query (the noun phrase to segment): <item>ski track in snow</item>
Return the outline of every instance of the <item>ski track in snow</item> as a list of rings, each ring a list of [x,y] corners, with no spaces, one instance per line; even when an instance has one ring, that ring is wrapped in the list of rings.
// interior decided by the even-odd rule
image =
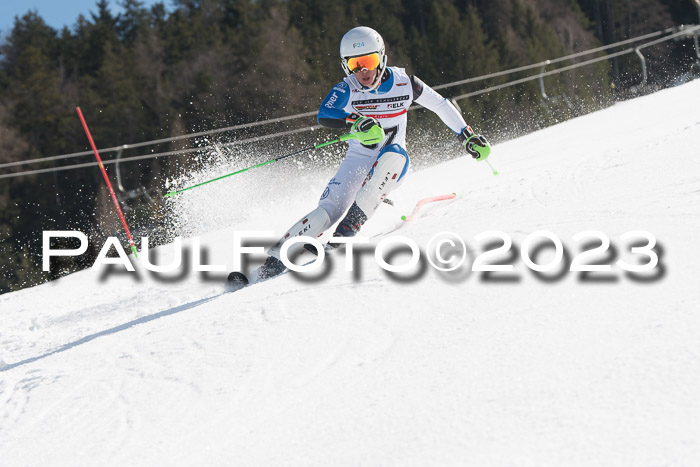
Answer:
[[[360,274],[345,273],[343,253],[329,258],[334,266],[323,279],[303,280],[290,274],[227,294],[222,284],[226,274],[188,275],[170,280],[149,274],[136,262],[139,275],[82,271],[51,283],[0,296],[0,456],[2,465],[448,465],[543,466],[694,465],[700,458],[700,318],[697,314],[700,210],[700,125],[696,107],[700,94],[700,80],[615,106],[496,146],[491,157],[501,176],[466,157],[413,173],[391,197],[396,206],[382,206],[362,232],[374,236],[407,235],[424,247],[436,232],[453,231],[468,242],[470,261],[481,250],[473,236],[488,230],[504,230],[518,247],[530,232],[545,229],[555,232],[571,255],[579,252],[572,236],[586,230],[601,230],[613,240],[614,256],[602,255],[595,260],[633,259],[617,237],[627,231],[645,229],[657,236],[661,261],[656,280],[639,281],[620,272],[584,279],[570,271],[557,278],[538,278],[513,254],[515,271],[498,281],[464,269],[448,275],[428,268],[411,281],[392,279],[366,255],[359,260]],[[200,235],[212,264],[230,264],[231,231],[274,229],[278,235],[314,205],[328,173],[303,179],[313,186],[304,190],[285,178],[284,166],[209,185],[171,202],[189,231],[196,233],[201,225],[217,229]],[[423,197],[458,192],[456,200],[424,206],[415,222],[398,221]],[[258,199],[255,188],[273,178],[279,199]],[[172,247],[158,247],[158,262],[166,265],[173,255]],[[235,188],[241,197],[225,196]]]

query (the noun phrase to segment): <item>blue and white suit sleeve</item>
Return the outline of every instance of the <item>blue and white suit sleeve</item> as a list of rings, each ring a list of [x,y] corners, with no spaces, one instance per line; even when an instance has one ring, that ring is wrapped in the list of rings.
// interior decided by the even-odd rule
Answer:
[[[320,125],[331,128],[346,128],[346,119],[349,113],[344,110],[349,101],[351,91],[345,82],[341,82],[331,90],[322,103],[319,109],[317,120]]]
[[[410,76],[414,94],[414,101],[420,105],[436,113],[445,124],[454,132],[459,135],[467,125],[459,110],[446,99],[415,76]]]

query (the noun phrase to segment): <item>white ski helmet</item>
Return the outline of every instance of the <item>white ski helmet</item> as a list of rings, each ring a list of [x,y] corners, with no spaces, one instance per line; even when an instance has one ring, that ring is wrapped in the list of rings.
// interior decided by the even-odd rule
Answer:
[[[358,90],[363,91],[369,91],[377,88],[381,82],[386,68],[387,59],[384,42],[380,34],[368,27],[360,26],[352,29],[345,34],[341,40],[340,49],[341,63],[346,76],[352,77],[353,71],[348,63],[353,58],[369,56],[373,54],[377,54],[378,61],[376,66],[379,71],[376,79],[372,85],[368,88],[361,85],[356,79],[352,80]]]

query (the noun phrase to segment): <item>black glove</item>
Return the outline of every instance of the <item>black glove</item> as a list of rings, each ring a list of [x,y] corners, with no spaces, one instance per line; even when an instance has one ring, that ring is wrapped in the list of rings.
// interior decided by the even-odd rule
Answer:
[[[463,129],[462,133],[458,135],[458,139],[472,157],[478,161],[487,159],[490,153],[491,148],[489,143],[484,136],[474,134],[469,126],[468,126]]]

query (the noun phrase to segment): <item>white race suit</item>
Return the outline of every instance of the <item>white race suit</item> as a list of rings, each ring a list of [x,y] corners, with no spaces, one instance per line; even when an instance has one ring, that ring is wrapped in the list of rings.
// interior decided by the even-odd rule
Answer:
[[[318,121],[322,126],[347,129],[346,118],[353,113],[375,118],[379,121],[385,132],[384,143],[366,146],[355,140],[349,140],[347,154],[322,194],[317,208],[299,220],[267,253],[278,258],[282,244],[289,238],[301,235],[315,237],[320,235],[338,221],[355,201],[367,217],[371,215],[387,193],[396,187],[406,174],[410,163],[406,147],[407,112],[413,101],[436,113],[447,126],[459,135],[467,125],[460,112],[448,101],[416,77],[408,75],[403,68],[388,67],[378,88],[372,91],[359,91],[360,87],[354,76],[347,77],[333,88],[321,104],[318,115]],[[380,187],[370,187],[366,180],[375,179],[374,172],[383,168],[388,182]],[[288,251],[289,258],[303,246],[298,243]],[[369,191],[369,188],[381,188],[381,191]]]

